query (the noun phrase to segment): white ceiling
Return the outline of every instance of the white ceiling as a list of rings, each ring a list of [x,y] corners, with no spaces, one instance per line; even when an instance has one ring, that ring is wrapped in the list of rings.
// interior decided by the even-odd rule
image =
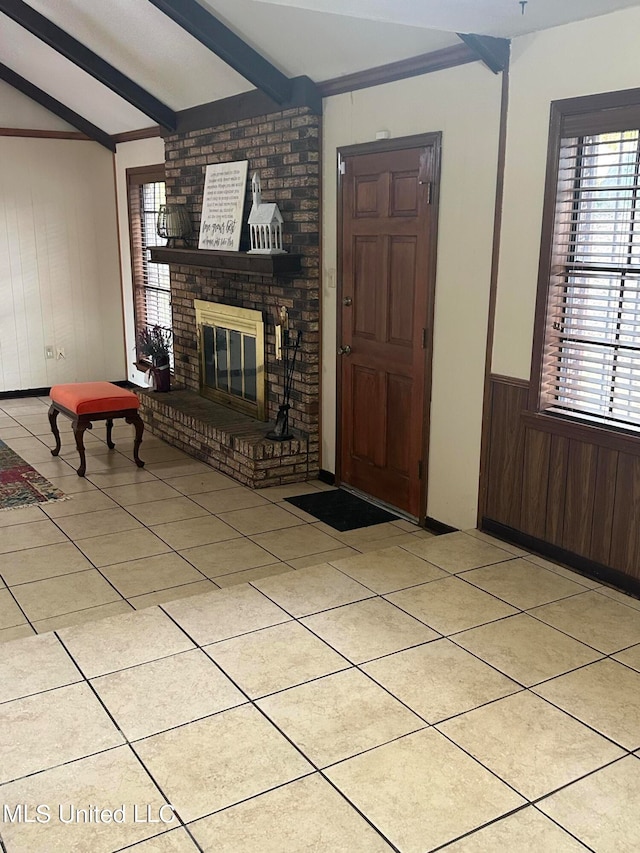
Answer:
[[[242,32],[243,39],[289,76],[305,75],[318,82],[442,48],[459,42],[454,34],[399,24],[352,17],[322,11],[268,4],[254,0],[199,0],[207,8],[235,32]]]
[[[288,76],[307,75],[317,82],[460,43],[455,32],[471,32],[509,37],[640,4],[640,0],[529,0],[523,16],[517,0],[198,0]],[[29,4],[175,111],[247,91],[254,87],[146,0],[28,0]],[[155,122],[0,13],[0,61],[110,134],[151,126]]]
[[[524,4],[524,12],[520,0],[255,0],[266,5],[328,12],[345,16],[376,21],[401,23],[410,26],[454,32],[472,33],[511,38],[544,29],[605,14],[640,4],[637,0],[528,0]]]
[[[25,32],[19,25],[0,14],[0,61],[44,91],[108,133],[118,133],[132,128],[149,126],[153,122],[140,112],[41,41]]]

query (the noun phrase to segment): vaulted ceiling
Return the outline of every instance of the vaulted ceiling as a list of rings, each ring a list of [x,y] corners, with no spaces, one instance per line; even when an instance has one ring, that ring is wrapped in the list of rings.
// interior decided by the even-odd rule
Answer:
[[[276,74],[291,78],[303,75],[319,82],[460,44],[458,33],[473,33],[506,38],[638,5],[640,0],[529,0],[524,6],[516,0],[293,0],[87,0],[29,0],[28,6],[20,0],[0,0],[0,64],[5,67],[4,81],[25,80],[107,134],[117,134],[163,123],[161,106],[171,113],[252,90],[261,82],[250,81],[169,16],[166,7],[195,13],[209,12],[272,65]],[[150,96],[142,107],[134,105],[17,22],[25,9],[41,16],[114,69]],[[0,97],[8,84],[0,84]]]

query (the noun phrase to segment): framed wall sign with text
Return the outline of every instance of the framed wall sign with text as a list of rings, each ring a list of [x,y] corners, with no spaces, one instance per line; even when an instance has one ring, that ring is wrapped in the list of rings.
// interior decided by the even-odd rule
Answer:
[[[201,222],[200,227],[198,248],[225,251],[239,251],[248,167],[248,160],[206,165],[206,169]]]

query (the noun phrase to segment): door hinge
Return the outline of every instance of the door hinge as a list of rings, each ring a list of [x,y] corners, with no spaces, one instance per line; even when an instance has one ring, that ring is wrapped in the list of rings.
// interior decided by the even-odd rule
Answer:
[[[346,174],[346,163],[344,159],[339,155],[338,156],[338,175],[342,175]]]
[[[427,345],[427,329],[423,327],[422,331],[421,344],[423,349],[426,349]]]
[[[419,459],[418,464],[418,479],[422,480],[423,476],[423,461]]]

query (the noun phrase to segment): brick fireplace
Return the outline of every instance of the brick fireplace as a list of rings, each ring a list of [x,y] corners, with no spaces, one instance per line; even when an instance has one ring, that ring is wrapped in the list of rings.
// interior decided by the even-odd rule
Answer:
[[[165,138],[167,200],[188,205],[196,234],[199,228],[206,164],[248,159],[249,173],[260,172],[263,200],[277,202],[283,217],[284,247],[290,255],[271,269],[266,256],[244,256],[249,246],[247,219],[251,205],[248,181],[239,269],[218,267],[214,252],[174,252],[170,266],[173,319],[175,370],[172,393],[141,392],[143,417],[153,433],[252,487],[295,482],[318,476],[319,368],[319,148],[320,118],[307,107],[298,107],[205,129],[173,134]],[[262,312],[265,325],[265,411],[268,424],[200,397],[200,360],[194,301],[199,300]],[[280,443],[265,438],[272,427],[283,392],[283,368],[275,357],[276,312],[279,306],[287,307],[291,331],[302,331],[302,343],[292,383],[290,421],[295,438]],[[233,258],[220,261],[227,267],[235,265]]]

